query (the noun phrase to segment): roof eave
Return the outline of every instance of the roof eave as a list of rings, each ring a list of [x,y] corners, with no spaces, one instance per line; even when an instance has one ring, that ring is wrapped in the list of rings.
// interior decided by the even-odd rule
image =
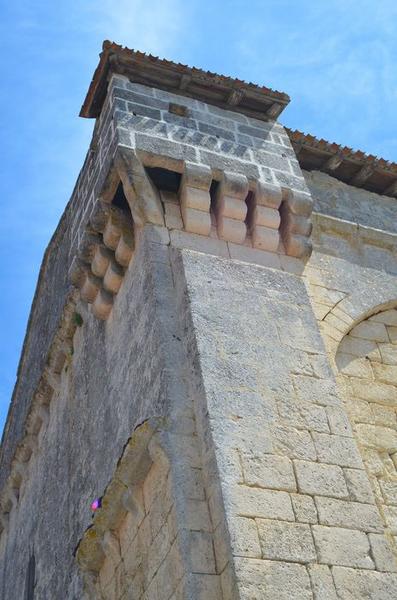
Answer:
[[[98,65],[96,69],[79,116],[87,118],[95,118],[99,116],[107,91],[108,82],[112,73],[124,75],[134,82],[158,88],[184,96],[192,97],[225,109],[243,113],[249,116],[263,120],[275,120],[290,101],[287,94],[228,77],[223,76],[193,68],[124,48],[114,43],[105,41]]]

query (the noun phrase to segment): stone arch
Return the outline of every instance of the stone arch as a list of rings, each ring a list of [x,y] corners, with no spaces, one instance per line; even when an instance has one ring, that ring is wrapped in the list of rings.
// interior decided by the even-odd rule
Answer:
[[[344,335],[337,349],[335,359],[338,380],[343,390],[348,414],[371,484],[373,495],[386,524],[386,532],[396,543],[397,537],[397,301],[393,300],[371,309]],[[370,495],[371,491],[367,490],[367,502],[371,500]],[[359,501],[365,501],[364,495]]]
[[[325,325],[325,334],[338,344],[350,331],[362,321],[380,312],[397,307],[397,287],[395,277],[389,281],[379,281],[379,285],[375,281],[370,288],[358,286],[356,290],[350,294],[348,294],[334,305],[322,320]]]

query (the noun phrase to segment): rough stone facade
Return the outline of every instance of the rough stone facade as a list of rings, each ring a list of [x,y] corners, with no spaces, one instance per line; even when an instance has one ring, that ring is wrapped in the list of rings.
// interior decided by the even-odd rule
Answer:
[[[191,91],[183,73],[179,93],[171,92],[165,84],[145,85],[125,74],[116,49],[97,119],[92,143],[72,197],[44,259],[1,448],[1,597],[5,600],[188,600],[360,600],[396,600],[397,592],[397,200],[343,182],[321,171],[303,171],[286,130],[268,114],[276,104],[266,103],[263,120],[237,104],[243,94],[229,93],[227,107]],[[91,501],[101,496],[101,507],[92,515]]]

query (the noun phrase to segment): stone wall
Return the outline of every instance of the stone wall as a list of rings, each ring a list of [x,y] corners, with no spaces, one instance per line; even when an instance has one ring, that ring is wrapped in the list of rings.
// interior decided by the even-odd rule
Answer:
[[[180,371],[171,368],[171,362],[182,365],[176,349],[179,328],[171,301],[164,302],[172,286],[170,268],[167,264],[168,247],[165,255],[144,236],[134,261],[135,268],[127,273],[111,319],[106,325],[97,320],[82,302],[76,308],[83,322],[74,334],[72,348],[59,376],[57,387],[50,404],[48,422],[41,428],[35,451],[26,464],[21,487],[10,512],[7,530],[2,533],[2,597],[9,599],[23,597],[29,553],[34,550],[37,561],[37,598],[55,597],[81,600],[81,580],[74,557],[74,551],[91,518],[90,505],[93,499],[101,495],[111,477],[126,442],[137,425],[152,415],[167,415],[172,401],[174,418],[184,411],[183,403],[188,401],[183,391]]]

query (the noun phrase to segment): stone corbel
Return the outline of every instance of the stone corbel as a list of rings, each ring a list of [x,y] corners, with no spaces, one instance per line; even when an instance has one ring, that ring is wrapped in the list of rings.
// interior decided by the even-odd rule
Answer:
[[[212,178],[211,169],[206,165],[202,165],[186,162],[184,166],[184,170],[181,182],[179,193],[181,212],[185,230],[189,232],[204,235],[209,235],[211,229],[210,206],[211,202],[210,195],[210,189]]]
[[[283,191],[283,201],[280,208],[281,218],[281,227],[280,229],[282,238],[287,255],[293,256],[299,258],[305,258],[309,256],[312,250],[312,246],[309,238],[311,234],[312,224],[310,217],[313,206],[313,201],[310,195],[302,192],[284,188]]]
[[[111,312],[113,304],[113,297],[118,293],[124,277],[125,270],[133,256],[134,250],[134,236],[132,218],[122,210],[103,201],[100,201],[90,219],[89,228],[83,238],[78,255],[73,260],[70,270],[70,277],[73,285],[79,289],[81,298],[91,304],[94,315],[101,320],[106,320]]]
[[[248,180],[246,176],[240,174],[224,171],[223,178],[218,185],[215,201],[215,211],[217,222],[218,235],[220,239],[238,244],[242,244],[246,237],[247,230],[245,222],[247,211],[247,205],[245,201],[248,193]]]
[[[259,180],[249,210],[248,219],[252,241],[254,247],[260,249],[273,252],[277,251],[279,243],[279,236],[280,216],[279,209],[282,199],[282,192],[281,187]]]
[[[158,225],[164,225],[164,216],[159,193],[147,174],[142,163],[133,150],[125,147],[118,147],[115,159],[115,165],[123,186],[124,193],[128,202],[134,222],[141,227],[147,223]]]

